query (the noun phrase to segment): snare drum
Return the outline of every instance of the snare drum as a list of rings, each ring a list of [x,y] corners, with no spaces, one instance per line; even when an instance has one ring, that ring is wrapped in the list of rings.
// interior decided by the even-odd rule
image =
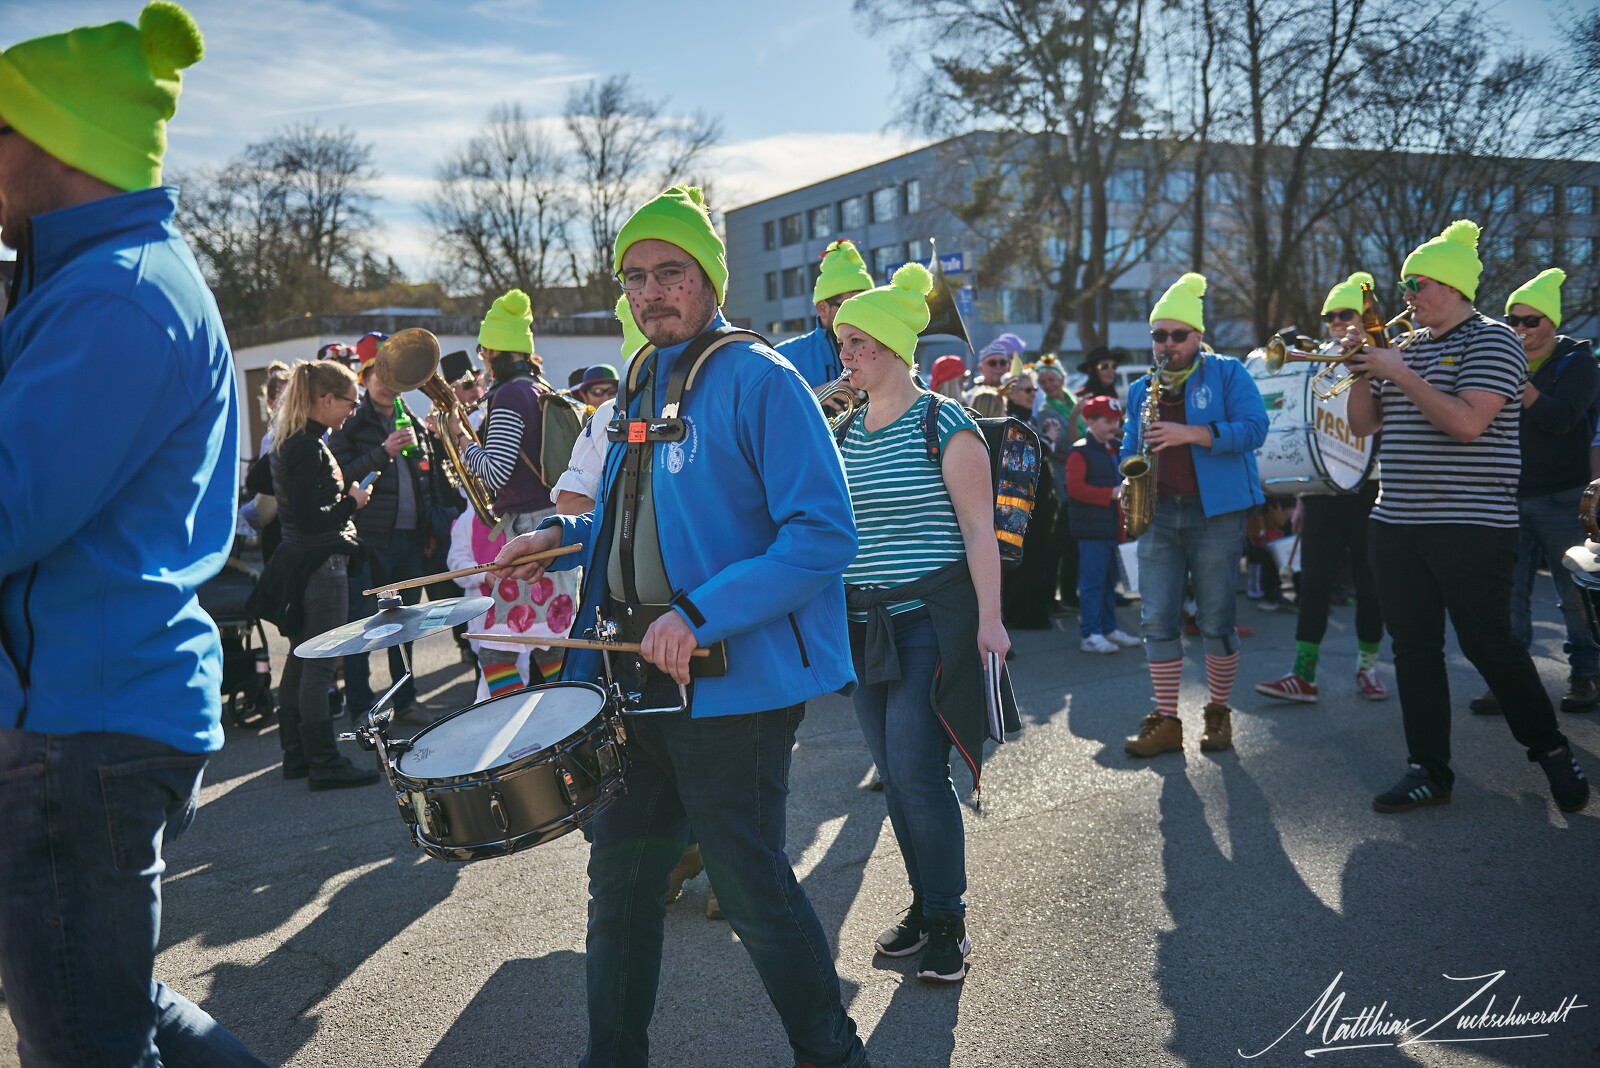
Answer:
[[[1296,362],[1287,365],[1279,375],[1268,374],[1261,357],[1250,358],[1246,365],[1261,394],[1269,420],[1268,438],[1255,456],[1260,479],[1268,496],[1329,495],[1356,492],[1371,475],[1375,459],[1374,440],[1351,433],[1346,416],[1348,390],[1327,401],[1319,401],[1311,389],[1312,378],[1326,364]],[[1359,382],[1352,388],[1366,388]]]
[[[391,753],[389,771],[401,817],[411,826],[417,843],[429,856],[448,861],[467,861],[501,856],[548,842],[576,829],[610,805],[624,788],[625,757],[603,689],[587,683],[556,683],[527,689],[470,706],[423,729],[402,752]]]

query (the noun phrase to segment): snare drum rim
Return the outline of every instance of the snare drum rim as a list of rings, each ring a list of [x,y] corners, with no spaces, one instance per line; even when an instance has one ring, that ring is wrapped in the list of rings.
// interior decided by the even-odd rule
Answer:
[[[549,746],[507,762],[460,775],[425,777],[402,772],[399,765],[404,752],[394,755],[389,762],[392,779],[397,787],[404,783],[409,792],[429,793],[430,789],[454,790],[466,785],[503,779],[529,768],[539,766],[581,744],[595,728],[596,722],[604,720],[610,702],[604,689],[596,684],[584,682],[558,682],[523,688],[529,690],[581,687],[594,693],[601,698],[601,709],[578,729]],[[452,713],[429,725],[412,737],[406,753],[431,730],[455,718],[497,701],[504,700],[507,694],[496,698],[490,698]]]

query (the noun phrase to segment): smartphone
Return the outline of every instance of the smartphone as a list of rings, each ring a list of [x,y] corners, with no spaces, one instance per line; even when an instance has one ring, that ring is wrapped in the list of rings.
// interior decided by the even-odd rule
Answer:
[[[364,491],[368,490],[377,479],[382,471],[372,471],[359,482],[359,488]]]

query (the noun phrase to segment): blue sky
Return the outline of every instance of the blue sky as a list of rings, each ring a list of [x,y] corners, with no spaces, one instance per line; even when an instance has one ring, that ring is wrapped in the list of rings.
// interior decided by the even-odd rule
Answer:
[[[208,57],[188,73],[178,115],[170,129],[169,167],[177,170],[222,162],[248,143],[292,122],[348,126],[374,145],[384,203],[380,243],[416,275],[430,269],[429,238],[414,204],[428,194],[437,162],[475,131],[495,103],[516,100],[530,115],[556,117],[571,85],[625,72],[650,96],[669,96],[675,109],[708,111],[724,121],[725,135],[712,170],[722,205],[736,206],[897,154],[924,141],[890,127],[895,111],[894,41],[870,34],[847,0],[813,0],[800,5],[703,0],[690,4],[618,0],[187,0],[207,39]],[[142,0],[0,0],[0,46],[74,25],[136,19]],[[1551,13],[1600,0],[1488,0],[1493,15],[1531,43],[1552,33]]]

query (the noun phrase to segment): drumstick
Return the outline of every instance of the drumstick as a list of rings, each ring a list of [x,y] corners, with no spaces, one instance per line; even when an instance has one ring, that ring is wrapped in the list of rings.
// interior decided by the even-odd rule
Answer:
[[[512,567],[580,552],[584,547],[582,542],[538,553],[527,555],[503,564],[485,564],[416,578],[365,590],[363,594],[369,596],[384,592],[392,592],[424,586],[433,583],[486,572],[498,567]]]
[[[497,642],[506,642],[541,647],[568,648],[637,653],[642,651],[641,646],[635,643],[610,643],[584,639],[548,637],[532,637],[496,634],[468,633],[463,636],[470,640],[481,640]],[[698,647],[691,655],[695,657],[709,657],[712,651]]]

